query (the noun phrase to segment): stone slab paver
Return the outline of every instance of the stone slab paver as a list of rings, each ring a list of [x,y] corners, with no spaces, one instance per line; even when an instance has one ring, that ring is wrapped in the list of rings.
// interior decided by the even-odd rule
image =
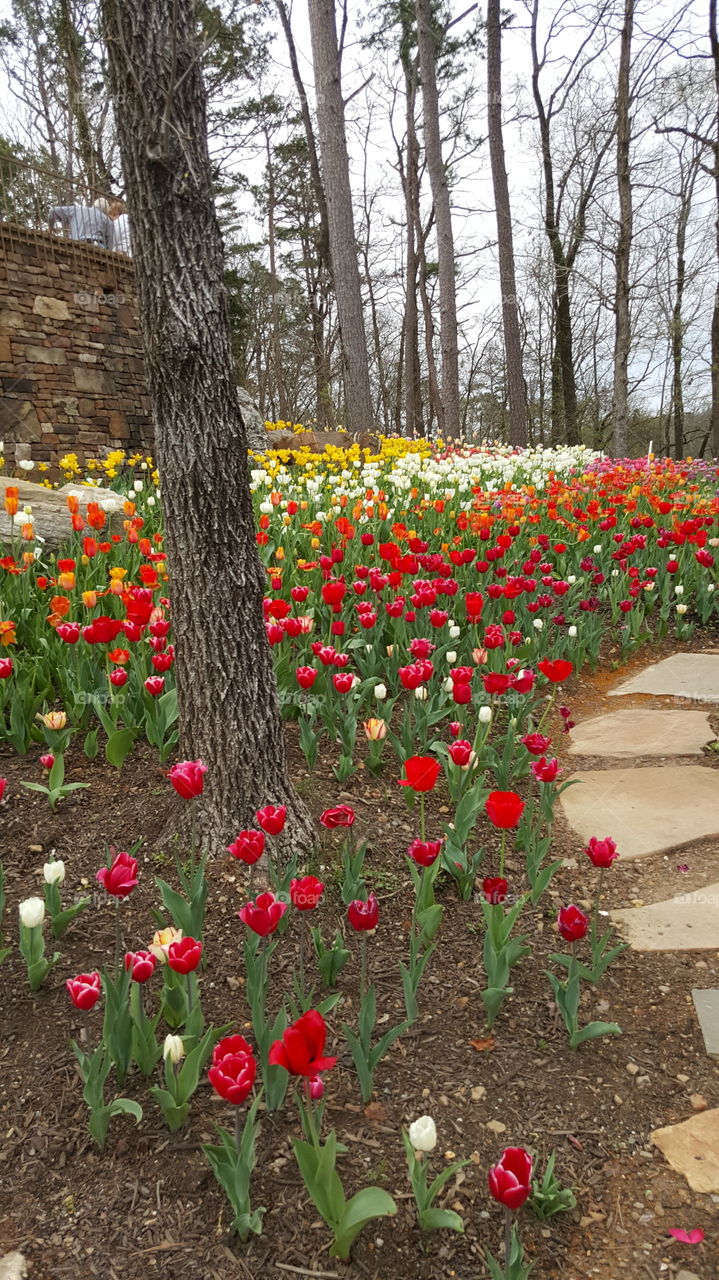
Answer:
[[[703,1036],[707,1055],[719,1057],[719,989],[692,989],[692,995]],[[716,943],[719,950],[719,936]]]
[[[695,1115],[682,1123],[657,1129],[651,1135],[651,1140],[662,1152],[673,1169],[682,1174],[696,1193],[719,1193],[719,1107]]]
[[[27,1268],[27,1263],[23,1255],[18,1252],[12,1252],[0,1258],[0,1280],[24,1280],[28,1273]]]
[[[579,723],[571,732],[570,754],[621,758],[630,757],[702,754],[702,747],[715,736],[712,731],[708,713],[696,710],[664,710],[644,708],[635,708],[605,714]]]
[[[609,696],[613,697],[634,694],[665,695],[679,697],[700,702],[719,702],[719,654],[705,653],[678,653],[646,668],[624,683],[609,691]]]
[[[609,915],[633,950],[643,952],[662,951],[686,952],[700,950],[719,950],[719,882],[697,890],[676,895],[668,900],[637,908],[613,911]]]
[[[577,772],[571,776],[581,784],[566,789],[561,797],[561,804],[569,824],[585,842],[592,836],[609,836],[615,840],[622,858],[640,857],[674,848],[698,839],[719,834],[719,777],[715,770],[697,765],[635,767]]]

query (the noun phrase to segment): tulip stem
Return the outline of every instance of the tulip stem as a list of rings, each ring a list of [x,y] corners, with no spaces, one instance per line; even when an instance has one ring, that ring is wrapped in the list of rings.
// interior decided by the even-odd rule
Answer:
[[[234,1106],[234,1120],[235,1142],[236,1149],[239,1155],[241,1147],[243,1133],[242,1116],[241,1110],[239,1106]]]
[[[504,874],[506,845],[507,834],[506,829],[502,830],[499,868],[499,876],[503,878]]]
[[[426,840],[425,832],[425,798],[424,793],[420,793],[420,835],[423,842]]]
[[[195,864],[195,859],[197,847],[197,798],[193,797],[190,804],[190,838],[191,842],[190,859],[192,869],[194,874]]]
[[[302,1012],[305,1012],[304,1006],[305,1004],[305,930],[304,913],[300,911],[299,932],[299,984],[302,1002]]]
[[[361,936],[360,953],[360,1008],[362,1005],[367,987],[367,935],[364,931]]]
[[[592,952],[594,957],[594,946],[598,933],[599,916],[600,906],[603,888],[604,868],[600,867],[599,873],[593,913],[591,935]]]
[[[512,1215],[510,1209],[505,1206],[504,1256],[506,1280],[511,1280],[511,1263],[512,1241]]]
[[[118,896],[116,899],[115,926],[115,973],[119,974],[119,965],[121,945],[120,900]]]

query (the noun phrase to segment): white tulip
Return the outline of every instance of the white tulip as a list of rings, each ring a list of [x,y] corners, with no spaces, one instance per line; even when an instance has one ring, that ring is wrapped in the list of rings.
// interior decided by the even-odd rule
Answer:
[[[23,470],[28,472],[32,470],[35,465],[33,461],[29,460],[20,460],[17,465]]]
[[[431,1152],[437,1145],[437,1136],[435,1123],[431,1116],[422,1116],[412,1123],[409,1128],[408,1134],[410,1142],[414,1150],[418,1152]]]
[[[570,626],[568,629],[568,636],[575,639],[578,633],[576,626]]]
[[[450,639],[454,640],[458,639],[461,633],[460,627],[455,625],[451,625],[448,629],[448,634]]]
[[[445,655],[447,663],[452,666],[457,660],[457,655],[455,651],[450,651]]]
[[[373,693],[374,697],[378,700],[382,700],[386,699],[387,695],[387,689],[384,684],[380,683],[375,686]]]
[[[538,631],[543,630],[544,624],[543,620],[539,618],[535,618],[533,621],[533,627]]]
[[[684,591],[684,586],[680,584],[674,587],[674,591],[675,595],[679,596],[683,595]]]
[[[19,914],[21,924],[26,928],[31,929],[42,925],[45,915],[45,905],[43,899],[36,897],[31,897],[19,903]]]
[[[163,1057],[166,1061],[168,1058],[172,1064],[176,1064],[180,1062],[185,1055],[183,1040],[181,1036],[177,1035],[168,1034],[165,1039],[163,1049]]]
[[[676,611],[678,615],[684,615],[688,611],[688,607],[685,603],[681,603],[676,606]]]
[[[427,700],[428,696],[428,692],[425,686],[422,685],[414,690],[414,695],[416,699],[422,701]],[[452,684],[451,679],[448,683],[451,685]]]
[[[44,880],[48,885],[61,884],[65,881],[65,866],[64,861],[58,859],[44,864],[43,871]]]
[[[489,724],[492,719],[492,708],[488,705],[484,705],[479,708],[478,716],[479,722],[483,724]]]

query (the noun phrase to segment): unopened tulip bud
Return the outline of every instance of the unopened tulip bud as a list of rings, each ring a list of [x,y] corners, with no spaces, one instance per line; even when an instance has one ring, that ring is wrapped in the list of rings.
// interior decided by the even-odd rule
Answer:
[[[54,860],[44,864],[43,871],[44,880],[48,885],[61,884],[65,881],[65,863],[61,860]]]
[[[319,1075],[310,1080],[308,1086],[311,1099],[317,1101],[323,1097],[325,1089],[324,1083]]]
[[[45,905],[43,899],[36,897],[31,897],[19,903],[19,910],[20,922],[25,928],[30,929],[42,925],[45,915]]]
[[[183,1040],[181,1036],[169,1034],[165,1038],[163,1050],[163,1058],[170,1061],[174,1066],[182,1060],[185,1055]]]
[[[492,712],[491,707],[487,705],[484,705],[479,708],[478,717],[479,722],[483,724],[490,724],[492,717]]]
[[[380,683],[376,685],[373,692],[375,699],[380,700],[386,699],[387,695],[387,689],[385,685]]]
[[[437,1141],[436,1125],[433,1119],[428,1116],[422,1116],[412,1123],[409,1128],[408,1134],[410,1142],[414,1150],[418,1152],[431,1152],[436,1147]]]

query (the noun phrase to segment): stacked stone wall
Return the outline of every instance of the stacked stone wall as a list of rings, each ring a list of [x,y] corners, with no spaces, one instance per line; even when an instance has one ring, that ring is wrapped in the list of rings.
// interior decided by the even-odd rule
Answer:
[[[0,223],[0,436],[9,461],[17,455],[54,466],[66,452],[76,453],[81,460],[102,455],[114,448],[151,450],[152,429],[136,303],[133,263],[127,257],[85,244],[78,245],[53,234]]]

